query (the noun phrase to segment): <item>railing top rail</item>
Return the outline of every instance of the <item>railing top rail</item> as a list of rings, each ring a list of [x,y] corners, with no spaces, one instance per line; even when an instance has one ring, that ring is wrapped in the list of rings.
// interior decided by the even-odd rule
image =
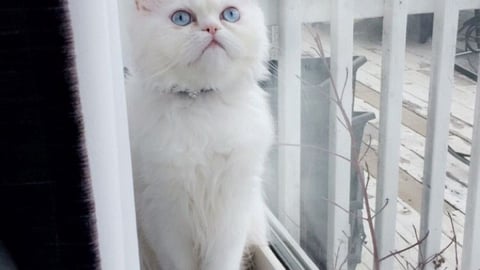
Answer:
[[[304,18],[303,19],[304,22],[323,22],[330,21],[331,12],[331,0],[301,0]],[[384,13],[384,0],[351,0],[354,5],[354,18],[357,19],[382,17]],[[408,10],[408,14],[432,13],[436,2],[436,0],[422,0],[420,1],[409,1]],[[278,20],[278,1],[268,0],[260,0],[260,1],[264,8],[262,9],[266,12],[267,24],[277,24]],[[455,0],[460,10],[471,9],[480,9],[480,0]]]

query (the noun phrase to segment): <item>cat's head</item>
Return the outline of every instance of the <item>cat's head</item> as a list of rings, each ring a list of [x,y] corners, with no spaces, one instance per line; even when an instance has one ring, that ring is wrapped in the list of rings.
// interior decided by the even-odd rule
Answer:
[[[258,5],[258,0],[136,0],[137,11],[132,22],[131,35],[134,51],[133,57],[137,72],[149,79],[158,80],[160,84],[166,86],[178,84],[186,88],[225,88],[240,78],[246,78],[256,80],[260,79],[266,74],[265,63],[268,47],[263,15]]]

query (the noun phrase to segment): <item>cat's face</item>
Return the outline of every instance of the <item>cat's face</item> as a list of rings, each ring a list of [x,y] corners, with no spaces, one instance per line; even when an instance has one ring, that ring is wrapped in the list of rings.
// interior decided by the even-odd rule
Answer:
[[[182,84],[186,87],[219,87],[239,76],[250,76],[256,80],[265,73],[264,66],[267,49],[267,41],[262,12],[259,7],[256,0],[137,0],[137,13],[134,20],[133,37],[135,52],[135,61],[139,71],[145,75],[162,80],[168,84]]]

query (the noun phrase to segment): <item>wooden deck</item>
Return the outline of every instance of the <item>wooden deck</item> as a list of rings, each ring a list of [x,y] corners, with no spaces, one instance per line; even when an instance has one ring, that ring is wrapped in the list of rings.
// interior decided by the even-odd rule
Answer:
[[[419,229],[422,191],[422,182],[429,87],[431,43],[420,44],[414,39],[408,38],[407,45],[403,109],[402,118],[401,145],[399,171],[400,175],[399,188],[396,246],[401,249],[416,242],[415,229]],[[369,123],[365,131],[364,141],[370,141],[371,149],[366,156],[364,161],[368,163],[370,176],[372,180],[368,188],[372,205],[375,205],[375,179],[377,175],[377,158],[376,151],[378,146],[379,108],[380,101],[382,49],[381,44],[381,29],[379,20],[371,20],[356,25],[354,54],[365,56],[369,61],[357,71],[357,78],[355,100],[355,110],[374,112],[378,118]],[[443,221],[443,234],[442,245],[447,246],[454,234],[457,238],[457,252],[454,244],[442,254],[445,261],[439,269],[455,269],[456,257],[460,260],[462,247],[468,179],[468,167],[449,154],[447,178],[445,186],[445,202]],[[470,154],[475,95],[475,82],[459,74],[455,74],[455,87],[451,112],[449,144],[457,151]],[[329,43],[328,26],[320,24],[312,27],[304,27],[304,55],[315,55],[312,33],[318,33],[321,37],[325,52],[329,55]],[[418,260],[416,250],[412,250],[397,257],[396,269],[413,269]],[[369,269],[371,258],[371,248],[368,237],[365,247],[363,268]],[[451,215],[454,229],[451,224],[449,214]]]

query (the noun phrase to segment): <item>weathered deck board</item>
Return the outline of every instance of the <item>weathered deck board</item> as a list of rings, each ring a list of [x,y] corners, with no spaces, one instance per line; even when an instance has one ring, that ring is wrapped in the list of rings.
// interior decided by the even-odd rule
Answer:
[[[427,113],[430,69],[431,44],[418,44],[413,41],[408,41],[406,54],[405,71],[404,104],[408,104],[413,112],[426,118]],[[452,116],[450,128],[451,134],[458,136],[467,142],[471,142],[474,103],[475,87],[471,80],[459,74],[455,74],[455,90],[453,93]],[[371,37],[369,33],[364,35],[356,35],[354,54],[366,56],[368,62],[357,71],[357,80],[363,83],[375,91],[380,92],[381,86],[382,47],[380,37]],[[304,55],[309,56],[317,56],[316,52],[313,50],[316,46],[311,36],[311,32],[319,34],[322,39],[324,50],[329,55],[330,38],[325,26],[321,25],[317,25],[309,30],[305,30],[303,35],[304,45]]]
[[[400,168],[399,195],[399,199],[405,202],[416,212],[420,212],[421,196],[422,188],[420,180],[415,178],[409,171],[410,168],[401,166]],[[372,151],[368,152],[367,151],[366,160],[369,165],[369,170],[372,176],[376,177],[377,173],[377,169],[375,166],[375,160],[377,159],[376,152],[377,142],[376,134],[378,134],[378,127],[375,121],[372,121],[367,127],[364,135],[373,137],[371,145]],[[464,212],[458,210],[448,200],[446,201],[445,212],[443,219],[444,231],[448,232],[450,228],[449,220],[447,212],[451,212],[454,223],[458,226],[457,233],[459,237],[463,237]],[[365,103],[360,103],[357,108],[376,112],[375,108]],[[412,151],[404,146],[401,147],[401,152]],[[446,183],[451,186],[455,184],[450,183],[451,180]],[[461,197],[454,197],[455,200],[462,199]],[[452,196],[447,194],[447,199],[450,198]],[[456,190],[454,194],[458,195]],[[460,192],[464,192],[464,190],[460,190]],[[409,128],[403,128],[407,130]]]
[[[464,100],[469,99],[464,91],[462,98],[454,98],[452,106],[451,122],[450,127],[450,133],[460,137],[467,142],[471,141],[472,128],[471,123],[473,120],[473,109],[470,109],[458,101],[459,99]],[[427,103],[424,97],[422,99],[422,92],[427,91],[427,89],[417,85],[417,82],[424,80],[428,80],[428,76],[420,75],[418,72],[408,71],[406,73],[406,85],[404,95],[404,104],[409,105],[411,110],[417,114],[426,117],[427,113]],[[367,65],[357,73],[357,79],[374,90],[379,91],[380,87],[380,78],[375,76],[370,70],[375,66],[372,65]],[[456,88],[454,95],[459,92]],[[470,95],[470,99],[474,93],[473,91]],[[416,74],[418,76],[413,76],[412,74]],[[462,76],[455,76],[458,78]]]
[[[408,115],[409,112],[408,107],[403,107],[403,114],[408,116],[404,117],[402,122],[404,127],[402,131],[402,140],[404,149],[400,164],[402,168],[409,172],[413,177],[421,182],[423,161],[422,157],[424,144],[425,144],[424,131],[417,128],[419,123],[422,127],[426,120],[422,117],[416,114]],[[459,184],[461,189],[462,190],[455,190],[461,194],[466,193],[466,178],[468,174],[468,166],[467,166],[451,156],[448,156],[448,173],[451,179]],[[362,83],[357,83],[357,97],[363,100],[372,107],[363,108],[377,113],[378,109],[378,94],[373,90],[366,87]],[[451,136],[451,144],[457,149],[467,150],[468,146],[464,141],[460,140],[454,136]],[[465,206],[453,204],[459,209],[463,211]],[[370,123],[378,127],[377,120]],[[406,151],[407,149],[411,152]]]

